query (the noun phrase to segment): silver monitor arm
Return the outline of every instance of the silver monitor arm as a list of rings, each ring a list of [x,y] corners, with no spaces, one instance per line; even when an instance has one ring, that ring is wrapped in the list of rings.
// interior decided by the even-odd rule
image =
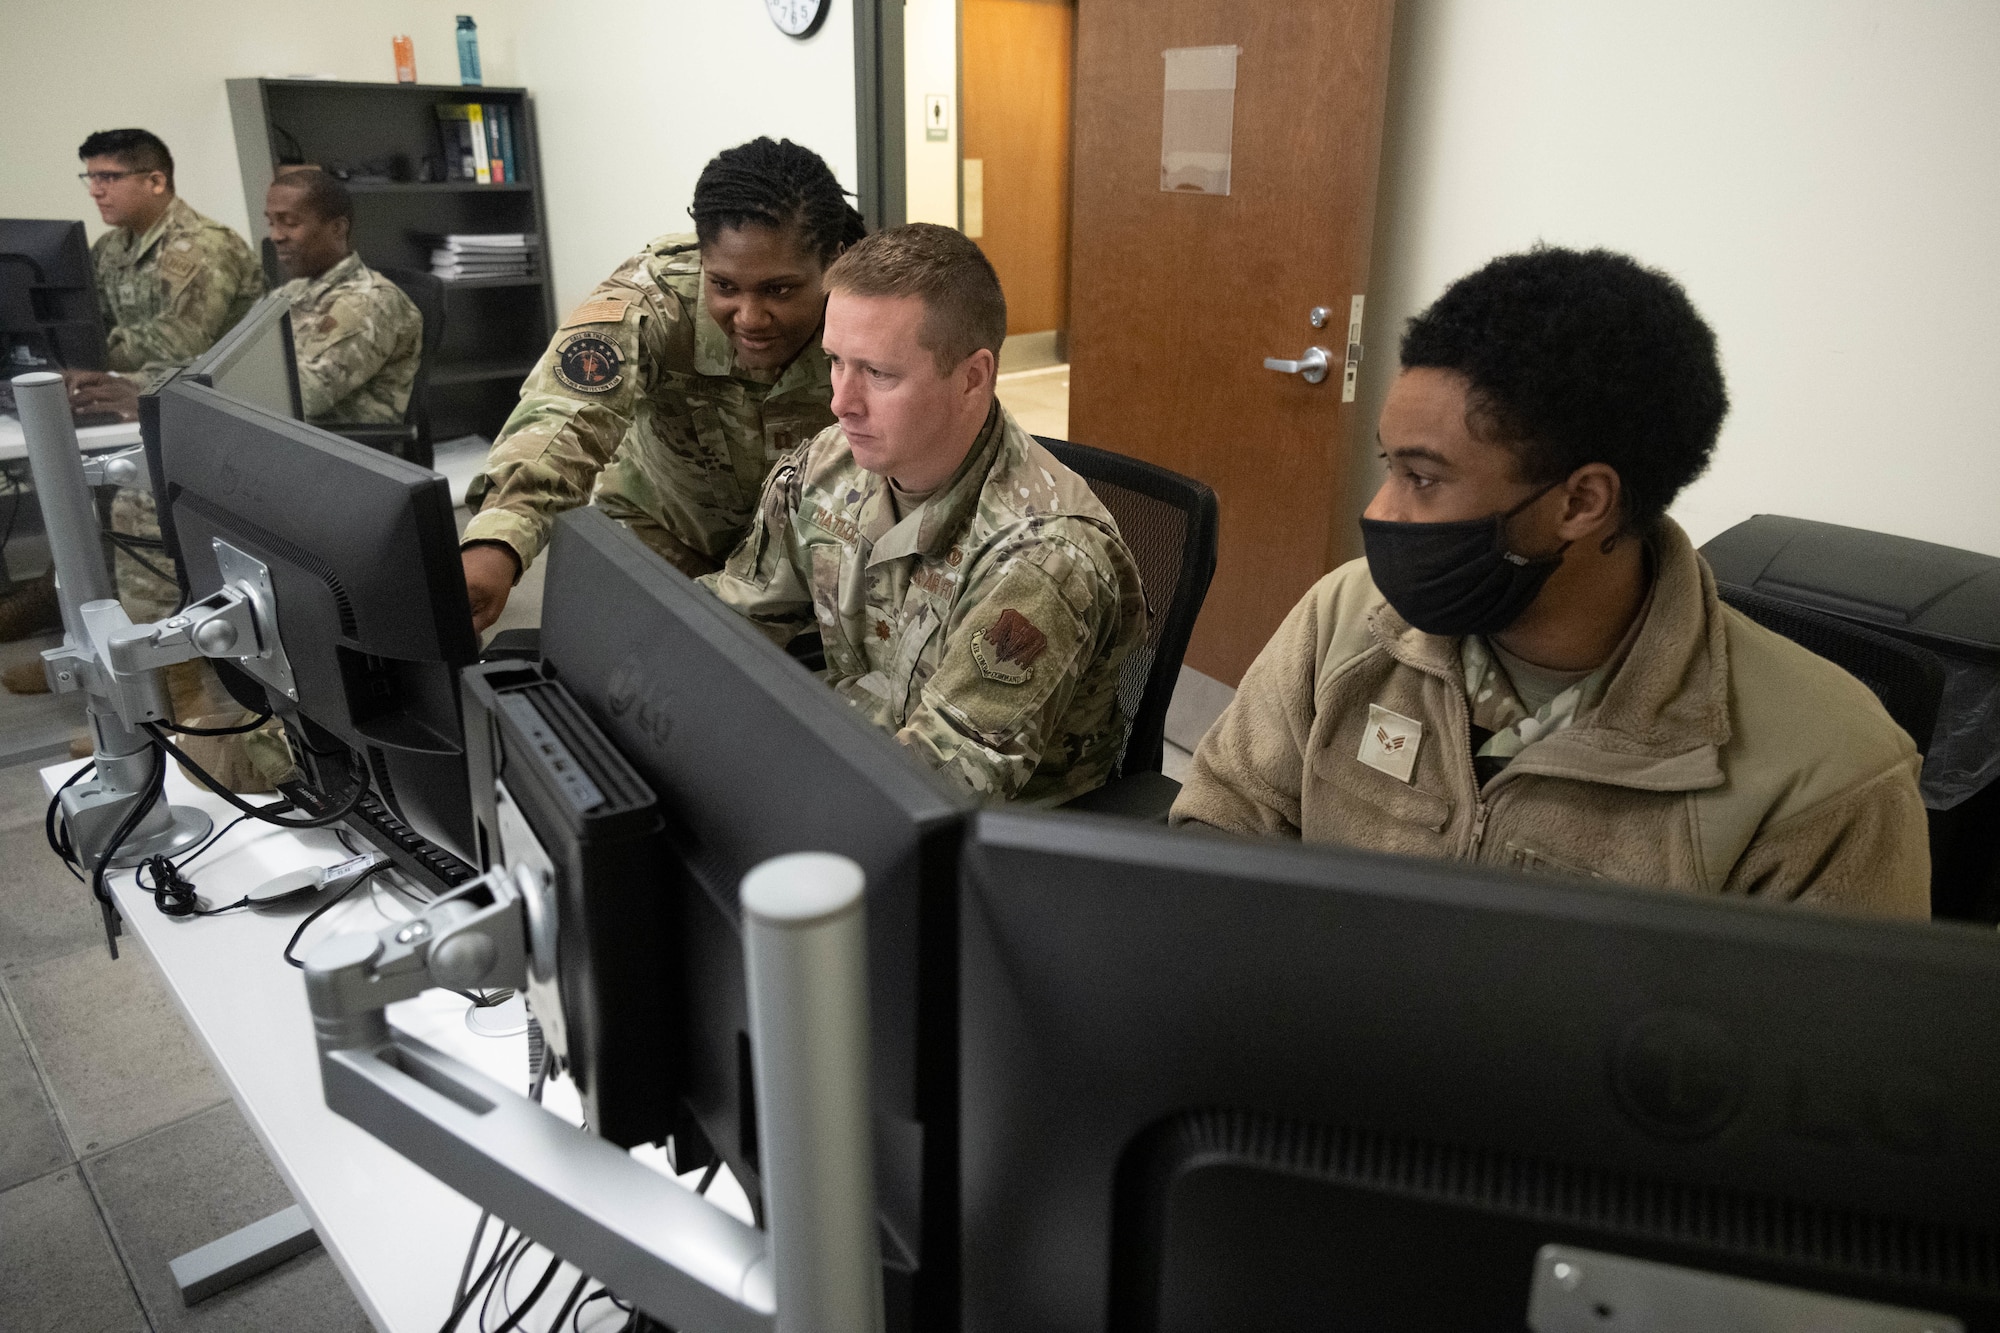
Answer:
[[[12,380],[55,569],[64,633],[63,645],[42,653],[49,684],[56,693],[85,692],[96,766],[92,780],[64,788],[60,800],[64,822],[81,863],[97,864],[136,803],[144,799],[162,755],[155,758],[144,724],[172,720],[161,668],[203,656],[231,659],[290,701],[298,696],[278,633],[275,599],[267,566],[219,539],[214,543],[225,583],[219,591],[156,624],[134,625],[120,605],[105,558],[91,485],[145,486],[148,482],[141,451],[134,449],[82,460],[61,376],[42,371]],[[202,811],[158,802],[130,829],[107,864],[128,867],[153,855],[183,850],[205,837],[212,823]],[[108,933],[116,919],[105,905]]]
[[[796,854],[767,861],[743,880],[743,921],[767,1231],[760,1231],[522,1095],[388,1025],[383,1008],[431,987],[525,987],[530,973],[549,970],[531,954],[530,925],[554,907],[547,876],[526,866],[491,871],[430,905],[420,916],[371,933],[333,936],[307,955],[306,978],[327,1105],[443,1181],[568,1260],[655,1318],[691,1333],[881,1333],[883,1312],[870,1128],[863,877],[858,865],[834,855]]]

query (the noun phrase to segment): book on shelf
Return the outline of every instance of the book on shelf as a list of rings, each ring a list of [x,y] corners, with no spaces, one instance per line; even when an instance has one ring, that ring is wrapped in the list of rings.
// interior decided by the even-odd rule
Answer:
[[[472,137],[475,180],[479,183],[492,183],[486,143],[486,136],[482,105],[474,103],[466,105],[467,117]]]
[[[496,184],[514,183],[520,180],[516,156],[513,107],[497,103],[436,103],[433,110],[439,126],[446,178]]]
[[[490,172],[493,183],[504,184],[510,179],[500,147],[500,116],[502,108],[496,104],[487,104],[482,107],[482,117],[484,125]]]
[[[519,183],[521,179],[518,168],[514,138],[513,108],[506,105],[495,105],[493,110],[498,113],[498,125],[500,152],[504,163],[506,180],[511,183]]]

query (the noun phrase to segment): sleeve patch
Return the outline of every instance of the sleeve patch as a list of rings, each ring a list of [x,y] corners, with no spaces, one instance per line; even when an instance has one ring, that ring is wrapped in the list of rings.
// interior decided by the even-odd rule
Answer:
[[[971,653],[982,675],[989,679],[1011,685],[1025,684],[1032,676],[1032,666],[1048,646],[1047,636],[1016,609],[1008,608],[992,625],[971,640]]]
[[[565,323],[564,328],[587,324],[622,322],[626,310],[631,303],[628,299],[621,297],[602,297],[585,302],[575,309]]]
[[[611,340],[590,332],[580,332],[564,339],[558,344],[555,371],[557,379],[565,386],[575,392],[594,395],[608,393],[621,382],[625,358],[619,347]]]

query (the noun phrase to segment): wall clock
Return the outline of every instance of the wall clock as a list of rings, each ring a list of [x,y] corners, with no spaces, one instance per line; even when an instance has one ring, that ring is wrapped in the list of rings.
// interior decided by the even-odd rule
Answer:
[[[832,0],[765,0],[767,11],[774,24],[783,32],[795,38],[806,38],[814,34],[824,21]]]

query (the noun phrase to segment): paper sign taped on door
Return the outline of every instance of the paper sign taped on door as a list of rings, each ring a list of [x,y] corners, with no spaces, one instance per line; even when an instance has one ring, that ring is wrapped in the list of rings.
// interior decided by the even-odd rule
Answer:
[[[1237,60],[1241,48],[1234,45],[1166,49],[1163,53],[1165,70],[1160,190],[1167,192],[1229,195],[1230,189],[1233,113]]]

